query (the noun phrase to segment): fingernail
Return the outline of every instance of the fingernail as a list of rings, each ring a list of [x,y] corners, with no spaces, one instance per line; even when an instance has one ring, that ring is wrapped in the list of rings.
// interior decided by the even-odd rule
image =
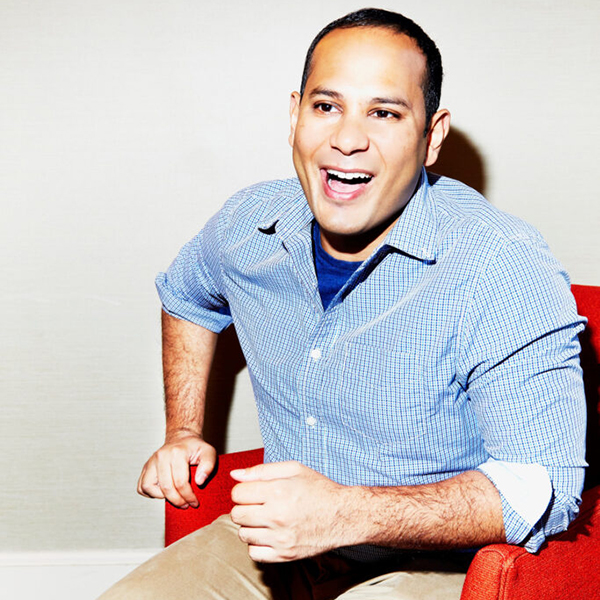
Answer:
[[[235,469],[230,472],[230,476],[235,477],[240,477],[244,475],[246,471],[246,469]]]

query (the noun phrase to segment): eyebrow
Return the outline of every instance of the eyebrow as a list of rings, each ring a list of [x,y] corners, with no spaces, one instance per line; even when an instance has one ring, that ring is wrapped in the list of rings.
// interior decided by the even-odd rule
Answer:
[[[389,104],[401,106],[405,107],[406,109],[410,109],[411,107],[410,103],[403,99],[398,97],[376,97],[371,100],[372,103],[377,104]]]
[[[410,110],[412,105],[401,97],[373,97],[370,102],[372,104],[384,104],[400,106]],[[324,96],[338,100],[343,99],[343,95],[340,93],[330,89],[317,87],[308,94],[312,98],[316,96]]]
[[[340,99],[344,96],[338,92],[324,88],[317,87],[311,91],[309,95],[311,98],[317,96],[325,96],[336,99]]]

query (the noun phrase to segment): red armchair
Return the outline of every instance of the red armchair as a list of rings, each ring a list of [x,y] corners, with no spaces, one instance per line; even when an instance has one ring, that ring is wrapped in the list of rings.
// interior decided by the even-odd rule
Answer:
[[[460,600],[577,600],[600,600],[600,363],[600,287],[573,285],[572,290],[575,296],[580,314],[589,317],[588,327],[581,337],[582,349],[582,362],[588,407],[587,459],[590,464],[586,477],[586,484],[579,516],[566,531],[549,539],[535,556],[520,547],[506,544],[495,544],[482,548],[476,555],[469,569]],[[201,504],[199,509],[178,510],[166,502],[165,544],[169,545],[178,539],[213,521],[218,516],[231,510],[230,492],[234,482],[228,475],[232,469],[251,466],[263,461],[262,448],[220,456],[217,470],[213,478],[204,489],[194,488]]]

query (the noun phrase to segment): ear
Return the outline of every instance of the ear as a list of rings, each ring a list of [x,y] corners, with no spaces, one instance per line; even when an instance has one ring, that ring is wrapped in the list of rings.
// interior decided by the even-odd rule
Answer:
[[[290,99],[290,127],[289,144],[293,147],[294,142],[295,134],[299,111],[301,98],[299,92],[292,92]]]
[[[424,166],[428,167],[434,164],[438,158],[443,143],[449,133],[451,116],[449,111],[445,109],[441,109],[433,115],[428,133],[427,148]]]

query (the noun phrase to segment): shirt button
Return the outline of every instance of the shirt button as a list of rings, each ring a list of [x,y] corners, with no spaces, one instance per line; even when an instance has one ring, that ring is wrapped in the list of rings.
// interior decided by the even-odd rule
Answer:
[[[310,351],[310,357],[316,360],[320,359],[322,354],[320,349],[316,348]]]
[[[317,421],[315,417],[311,416],[310,416],[306,418],[305,423],[310,427],[314,427]]]

